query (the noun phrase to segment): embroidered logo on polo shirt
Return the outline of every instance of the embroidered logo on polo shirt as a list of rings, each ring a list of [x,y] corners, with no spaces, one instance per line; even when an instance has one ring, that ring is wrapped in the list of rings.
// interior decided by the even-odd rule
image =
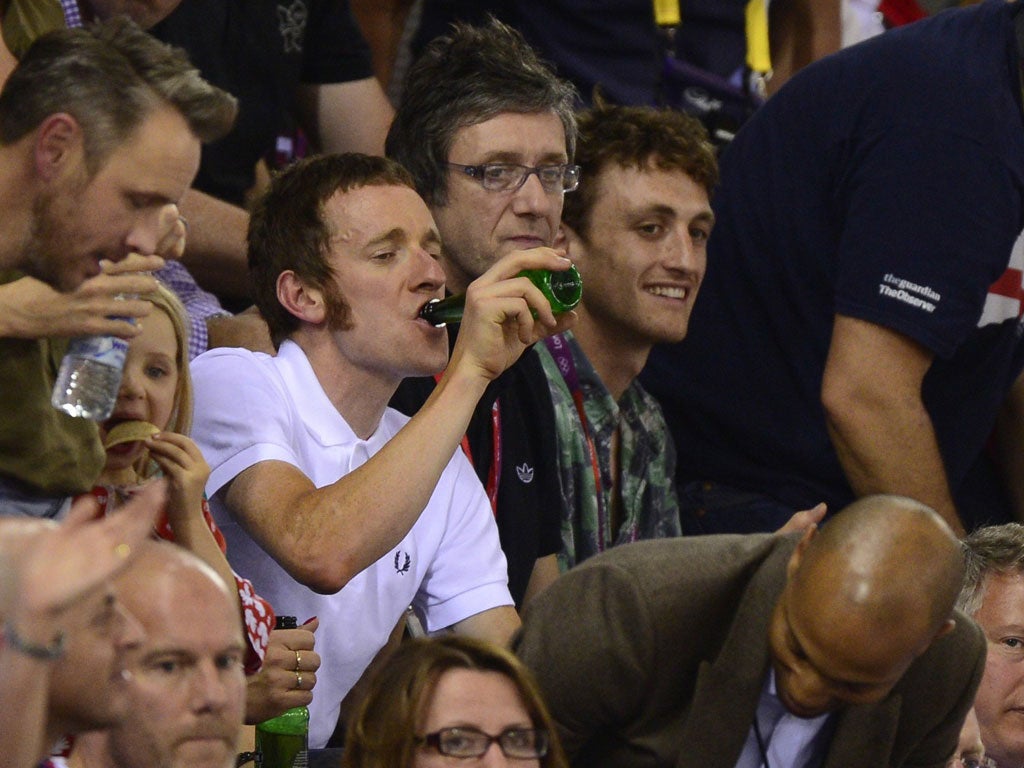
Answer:
[[[404,553],[404,560],[403,557],[403,551],[397,550],[394,559],[394,566],[397,574],[403,575],[409,571],[411,567],[411,558],[408,553]]]
[[[285,53],[302,53],[304,35],[308,14],[306,4],[301,0],[295,0],[288,6],[278,5],[277,10],[279,22],[279,30],[283,39]]]
[[[525,462],[521,465],[516,465],[515,469],[519,480],[525,484],[531,483],[534,477],[534,469],[528,466]]]

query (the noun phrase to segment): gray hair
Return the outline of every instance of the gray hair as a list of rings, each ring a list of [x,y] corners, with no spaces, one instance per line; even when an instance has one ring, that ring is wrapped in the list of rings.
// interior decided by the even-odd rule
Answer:
[[[974,615],[982,604],[988,577],[993,573],[1004,574],[1024,573],[1024,525],[1016,523],[982,527],[970,534],[962,543],[965,563],[965,577],[956,606],[969,615]]]
[[[492,18],[487,25],[478,27],[456,23],[449,34],[432,41],[409,70],[403,98],[386,139],[386,154],[402,163],[412,174],[418,191],[430,205],[443,205],[446,201],[446,164],[455,134],[461,129],[484,122],[503,113],[527,114],[553,112],[560,118],[565,131],[568,156],[571,162],[575,152],[576,130],[575,107],[578,95],[572,84],[557,77],[552,69],[540,59],[518,31]]]

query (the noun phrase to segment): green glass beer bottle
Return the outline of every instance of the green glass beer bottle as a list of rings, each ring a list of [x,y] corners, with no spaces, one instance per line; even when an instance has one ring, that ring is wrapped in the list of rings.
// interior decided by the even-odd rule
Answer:
[[[306,706],[291,708],[280,715],[257,724],[255,731],[255,748],[262,756],[262,768],[308,768],[308,746],[309,712]],[[295,616],[277,616],[276,629],[295,629],[298,623]]]
[[[556,314],[569,311],[579,304],[582,294],[582,280],[575,267],[571,266],[568,270],[556,271],[539,269],[533,270],[524,270],[518,274],[526,277],[541,290],[548,300],[552,309]],[[461,294],[440,300],[434,299],[421,309],[420,316],[435,326],[461,322],[465,303],[465,295]]]

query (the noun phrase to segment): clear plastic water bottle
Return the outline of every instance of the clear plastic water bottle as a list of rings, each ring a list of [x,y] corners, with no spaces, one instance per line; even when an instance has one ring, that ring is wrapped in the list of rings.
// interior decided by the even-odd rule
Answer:
[[[71,341],[61,364],[51,398],[52,406],[72,416],[102,421],[109,417],[117,400],[128,343],[125,339],[111,336],[77,337]]]

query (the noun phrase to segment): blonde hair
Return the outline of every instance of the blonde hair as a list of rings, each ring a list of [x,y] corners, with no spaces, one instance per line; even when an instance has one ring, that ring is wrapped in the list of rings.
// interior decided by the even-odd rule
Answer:
[[[149,301],[171,321],[177,346],[174,358],[177,369],[177,381],[175,391],[173,408],[167,425],[154,425],[164,430],[188,436],[191,430],[193,405],[193,389],[189,370],[188,345],[190,322],[184,306],[174,293],[162,283],[158,283],[156,290],[139,297],[144,300]],[[140,466],[137,466],[139,477],[145,479],[153,474],[153,464],[148,461],[148,454],[140,458]]]

